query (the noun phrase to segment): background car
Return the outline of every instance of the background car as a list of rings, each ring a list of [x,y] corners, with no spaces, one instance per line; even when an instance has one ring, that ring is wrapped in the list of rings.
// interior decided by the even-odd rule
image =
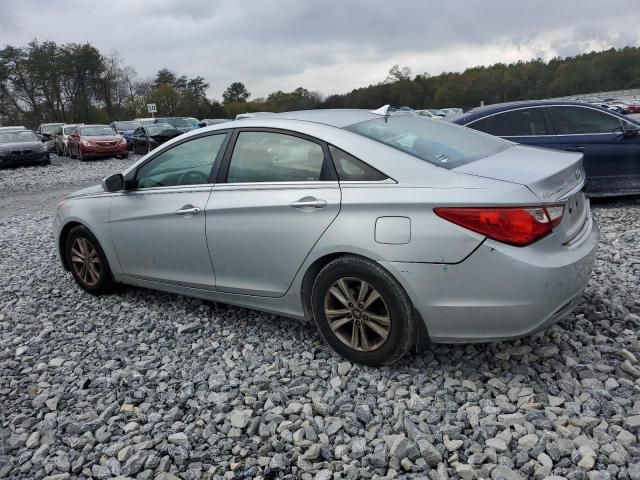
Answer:
[[[44,123],[39,125],[35,133],[38,135],[47,148],[50,153],[55,149],[55,141],[54,136],[59,126],[65,125],[60,121],[59,123]]]
[[[171,125],[182,132],[185,133],[197,128],[197,123],[195,127],[191,120],[187,117],[166,117],[164,118],[157,118],[155,123],[162,124],[167,124]]]
[[[146,125],[156,123],[156,118],[152,117],[147,117],[149,118],[137,118],[133,120],[134,122],[139,123],[142,125]]]
[[[135,130],[130,139],[131,149],[135,154],[145,154],[149,152],[165,142],[182,134],[183,132],[169,124],[165,123],[158,123],[140,126]]]
[[[631,99],[629,100],[624,100],[623,103],[627,105],[628,111],[628,113],[640,113],[640,100],[635,99]]]
[[[422,116],[433,119],[440,119],[445,117],[446,115],[445,114],[439,115],[438,116],[435,112],[434,114],[434,109],[422,109],[418,110],[415,110],[414,113],[420,116]]]
[[[217,119],[202,119],[200,122],[200,127],[214,125],[231,121],[231,119],[221,118]]]
[[[20,130],[24,130],[27,129],[23,126],[0,126],[0,131],[7,131]]]
[[[117,133],[122,135],[127,141],[130,148],[130,139],[133,133],[137,128],[141,126],[141,122],[131,121],[113,121],[110,125]]]
[[[584,157],[584,167],[587,175],[586,192],[591,196],[608,196],[640,193],[640,123],[610,110],[605,110],[594,105],[578,102],[533,101],[491,105],[474,109],[449,121],[523,144],[582,153]]]
[[[0,167],[19,166],[23,166],[35,164],[43,165],[50,165],[50,156],[46,147],[40,140],[34,132],[23,128],[15,130],[0,130]]]
[[[580,154],[533,149],[441,121],[420,118],[413,114],[376,113],[362,110],[318,110],[262,116],[200,129],[171,140],[127,169],[67,198],[57,212],[54,229],[62,261],[80,287],[95,295],[109,292],[115,281],[314,320],[327,344],[351,361],[371,365],[392,364],[428,335],[432,342],[490,341],[532,334],[565,317],[580,299],[594,263],[599,233],[582,190],[584,179]]]
[[[65,124],[58,127],[54,137],[55,146],[54,149],[57,155],[64,156],[68,156],[68,144],[67,146],[68,137],[73,131],[76,127],[83,124]]]
[[[68,138],[68,150],[71,158],[78,158],[82,161],[92,158],[102,158],[109,157],[128,158],[129,153],[127,142],[124,137],[118,134],[109,125],[83,125],[75,128]]]

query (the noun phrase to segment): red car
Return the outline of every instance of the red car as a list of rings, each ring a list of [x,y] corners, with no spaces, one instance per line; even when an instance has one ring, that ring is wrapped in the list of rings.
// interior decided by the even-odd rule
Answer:
[[[634,100],[629,100],[623,101],[627,106],[629,113],[640,113],[640,100]]]
[[[71,158],[78,158],[82,161],[91,158],[109,157],[128,158],[129,153],[126,139],[122,136],[116,133],[112,128],[107,125],[83,125],[76,128],[68,137],[68,150]]]

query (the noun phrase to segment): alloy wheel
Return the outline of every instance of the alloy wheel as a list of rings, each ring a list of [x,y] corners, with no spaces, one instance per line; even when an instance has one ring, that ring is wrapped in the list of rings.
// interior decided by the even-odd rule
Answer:
[[[98,284],[100,280],[102,270],[99,256],[95,247],[91,241],[84,237],[77,237],[74,241],[71,247],[71,260],[74,270],[77,275],[87,286],[92,287]]]
[[[342,277],[335,281],[327,291],[324,300],[324,312],[328,323],[333,333],[341,342],[354,350],[368,352],[378,349],[385,343],[389,335],[391,326],[391,316],[382,295],[366,281],[353,277]]]

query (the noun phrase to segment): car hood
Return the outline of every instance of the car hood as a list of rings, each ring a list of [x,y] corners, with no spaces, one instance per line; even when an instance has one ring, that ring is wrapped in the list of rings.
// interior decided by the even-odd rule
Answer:
[[[165,140],[173,138],[182,134],[183,132],[179,130],[164,130],[154,135],[150,135],[150,139],[151,138],[155,140]]]
[[[121,137],[120,135],[111,135],[107,136],[81,136],[82,139],[91,142],[105,142],[120,141]]]
[[[0,152],[15,150],[34,148],[32,149],[41,148],[43,142],[37,141],[31,142],[22,142],[4,143],[0,144]]]
[[[104,190],[101,184],[96,184],[71,193],[65,198],[72,198],[99,193],[103,193]]]

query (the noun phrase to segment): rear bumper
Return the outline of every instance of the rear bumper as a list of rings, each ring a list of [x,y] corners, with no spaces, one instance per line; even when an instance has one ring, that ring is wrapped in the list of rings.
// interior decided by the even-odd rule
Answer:
[[[582,292],[587,284],[594,264],[600,230],[589,214],[588,224],[577,239],[567,246],[559,245],[558,240],[552,235],[528,247],[518,248],[487,240],[465,260],[458,264],[440,264],[380,262],[401,282],[423,319],[431,341],[444,343],[467,342],[482,342],[516,338],[529,335],[544,329],[568,315],[580,301]]]

